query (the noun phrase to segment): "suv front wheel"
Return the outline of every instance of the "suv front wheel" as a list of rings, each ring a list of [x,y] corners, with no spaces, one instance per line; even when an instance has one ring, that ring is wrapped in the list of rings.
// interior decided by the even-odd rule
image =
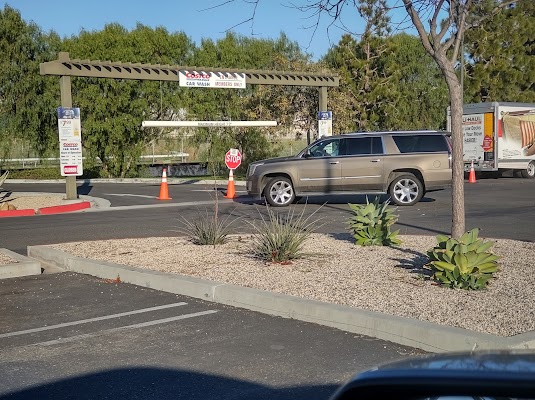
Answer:
[[[419,201],[423,197],[424,191],[423,186],[419,179],[411,174],[405,174],[397,177],[392,181],[389,187],[389,193],[393,202],[397,205],[402,206],[408,206],[413,205]]]
[[[291,205],[295,198],[295,192],[292,183],[287,177],[273,177],[275,178],[270,179],[267,185],[264,190],[264,195],[267,201],[271,206],[276,207],[281,207]]]

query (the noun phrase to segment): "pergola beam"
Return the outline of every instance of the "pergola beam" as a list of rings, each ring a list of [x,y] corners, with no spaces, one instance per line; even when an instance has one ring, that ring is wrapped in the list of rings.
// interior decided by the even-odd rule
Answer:
[[[327,87],[339,87],[339,76],[332,74],[324,74],[308,72],[298,72],[217,68],[212,68],[192,66],[177,66],[153,64],[128,63],[108,61],[70,59],[68,53],[60,52],[57,60],[40,64],[40,75],[70,76],[102,78],[145,80],[179,81],[179,71],[225,72],[245,74],[247,84],[285,85],[294,86]]]

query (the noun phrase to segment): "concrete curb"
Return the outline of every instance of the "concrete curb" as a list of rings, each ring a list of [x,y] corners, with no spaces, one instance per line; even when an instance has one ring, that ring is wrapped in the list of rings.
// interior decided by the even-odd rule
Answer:
[[[22,209],[20,210],[12,210],[0,211],[0,218],[9,217],[31,216],[35,215],[35,210],[33,209]]]
[[[144,184],[161,184],[161,178],[113,178],[111,179],[82,179],[76,180],[77,184],[109,183]],[[169,185],[178,184],[191,184],[212,185],[215,183],[219,185],[226,185],[229,180],[212,180],[208,179],[198,180],[191,179],[169,178],[168,176],[167,180]],[[11,183],[15,184],[28,183],[41,183],[45,184],[56,183],[65,183],[64,179],[33,180],[33,179],[8,179],[4,182],[7,184]],[[247,182],[235,180],[234,183],[239,186],[245,186]]]
[[[120,277],[121,281],[141,286],[215,302],[278,316],[316,323],[354,333],[373,337],[433,352],[460,351],[467,351],[475,349],[503,349],[520,348],[531,349],[535,348],[535,331],[507,338],[416,320],[312,300],[233,285],[173,274],[165,273],[76,257],[64,252],[44,246],[28,246],[28,255],[46,264],[51,264],[63,269],[108,279]]]
[[[45,215],[55,214],[62,213],[77,211],[89,208],[91,207],[91,203],[88,201],[82,201],[80,202],[56,206],[44,207],[38,209],[38,214]]]
[[[32,275],[41,275],[41,263],[33,259],[21,255],[4,248],[0,248],[0,252],[18,261],[19,262],[15,263],[0,265],[0,279],[4,279],[11,278],[27,276]]]
[[[88,211],[93,208],[95,212],[104,209],[110,208],[111,202],[105,199],[93,197],[92,196],[80,195],[78,200],[62,200],[65,204],[47,207],[42,207],[36,210],[32,209],[23,209],[7,211],[0,211],[0,218],[5,217],[15,217],[41,215],[48,215],[81,211]],[[40,192],[13,192],[15,195],[22,196],[56,195],[56,193]]]

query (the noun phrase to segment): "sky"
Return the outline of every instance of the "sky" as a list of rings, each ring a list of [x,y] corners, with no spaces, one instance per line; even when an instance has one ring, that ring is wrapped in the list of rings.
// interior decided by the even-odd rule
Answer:
[[[33,21],[46,32],[53,30],[63,37],[77,34],[83,29],[87,31],[101,30],[106,24],[116,22],[129,29],[133,29],[138,22],[151,27],[163,26],[170,32],[183,31],[199,45],[202,38],[209,38],[216,40],[225,36],[225,31],[230,30],[246,36],[255,36],[261,38],[277,38],[282,31],[293,41],[297,41],[303,50],[312,55],[315,61],[325,55],[330,47],[337,44],[342,34],[348,31],[357,34],[361,33],[363,24],[354,7],[346,6],[342,13],[341,20],[334,25],[327,15],[322,18],[315,32],[312,27],[316,26],[317,17],[313,17],[311,12],[300,11],[290,6],[290,1],[296,4],[308,4],[307,0],[260,0],[253,23],[247,22],[241,24],[253,15],[254,7],[245,0],[206,0],[202,1],[168,0],[139,1],[133,0],[88,0],[76,1],[42,0],[9,0],[0,2],[2,9],[5,4],[20,11],[22,18],[26,21]]]

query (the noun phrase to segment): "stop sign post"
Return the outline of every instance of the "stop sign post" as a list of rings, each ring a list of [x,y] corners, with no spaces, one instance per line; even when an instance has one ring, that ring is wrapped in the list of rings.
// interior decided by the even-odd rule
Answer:
[[[231,149],[226,153],[225,158],[225,163],[226,165],[231,171],[237,168],[241,165],[241,156],[242,158],[240,151],[237,149]]]

